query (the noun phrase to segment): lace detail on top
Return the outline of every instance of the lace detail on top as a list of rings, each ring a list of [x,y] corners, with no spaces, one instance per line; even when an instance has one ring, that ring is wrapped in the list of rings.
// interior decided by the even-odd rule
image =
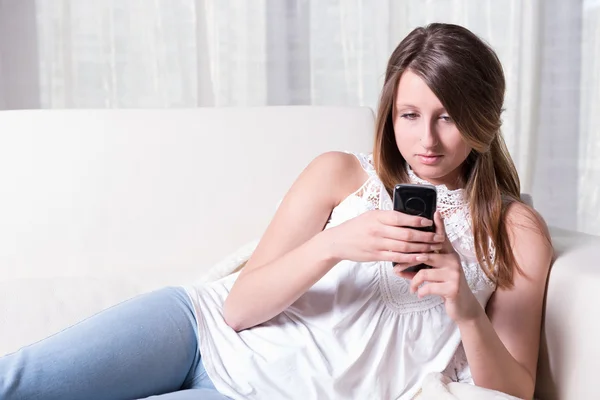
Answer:
[[[370,210],[380,209],[380,205],[381,193],[380,194],[381,185],[378,179],[375,175],[371,175],[363,185],[353,194],[356,196],[366,201]]]
[[[435,185],[437,193],[437,208],[443,216],[447,235],[455,250],[459,254],[467,282],[470,288],[475,294],[495,289],[495,283],[488,277],[479,264],[476,255],[469,206],[463,189],[449,190],[446,185]],[[428,298],[429,296],[419,300],[417,296],[410,293],[407,281],[397,277],[388,263],[383,263],[380,267],[380,278],[383,283],[382,292],[388,304],[398,311],[403,312],[409,312],[431,308],[438,303]],[[392,200],[379,179],[374,168],[372,155],[354,154],[369,177],[366,183],[354,194],[369,203],[369,209],[378,209],[389,210],[393,209]],[[408,175],[411,183],[416,184],[431,184],[427,181],[418,177],[411,168],[407,166]],[[493,261],[494,250],[492,243],[490,241],[490,255]]]
[[[449,190],[446,185],[435,185],[437,194],[437,208],[445,219],[446,218],[456,212],[459,212],[467,205],[463,189]],[[408,174],[410,181],[415,184],[421,184],[432,185],[429,182],[418,177],[411,168],[407,165]]]
[[[367,155],[360,153],[356,153],[348,152],[346,153],[351,154],[355,156],[358,160],[360,162],[361,166],[365,172],[370,176],[368,177],[376,176],[376,171],[374,167],[373,159],[372,154],[368,155]]]
[[[455,250],[459,255],[465,276],[470,288],[483,307],[496,286],[487,276],[478,263],[476,256],[470,211],[463,189],[450,190],[444,185],[435,185],[437,193],[437,208],[443,216],[447,235]],[[425,311],[444,303],[440,296],[427,296],[421,299],[415,294],[410,293],[408,280],[399,277],[393,273],[391,263],[379,263],[378,271],[380,292],[387,306],[400,314]],[[374,168],[371,155],[355,154],[362,166],[369,176],[368,181],[354,194],[367,202],[369,209],[380,209],[389,210],[393,209],[392,200],[379,179]],[[464,349],[461,342],[443,374],[454,381],[474,384]],[[420,178],[407,165],[410,182],[414,184],[431,184]],[[490,241],[490,260],[494,259],[494,248]]]
[[[348,153],[355,156],[360,163],[363,170],[367,173],[368,177],[367,181],[353,195],[360,198],[367,202],[370,210],[378,209],[382,209],[382,199],[385,199],[382,195],[382,189],[385,193],[385,189],[381,183],[376,173],[373,162],[372,155],[366,155],[359,153]]]
[[[385,301],[387,306],[401,314],[419,312],[428,310],[443,303],[443,298],[435,295],[429,295],[422,298],[418,297],[417,293],[410,293],[410,281],[406,279],[398,277],[393,271],[392,263],[388,262],[384,262],[379,265],[378,273],[381,293]]]
[[[470,263],[476,263],[479,267],[475,249],[474,236],[472,232],[472,222],[468,203],[463,189],[449,190],[447,186],[443,185],[436,185],[437,197],[437,208],[444,218],[445,222],[447,236],[457,252],[466,261]],[[407,166],[409,177],[412,183],[421,184],[430,184],[429,182],[418,177],[411,168]],[[493,261],[495,257],[495,248],[490,240],[489,247],[489,260]],[[484,276],[484,280],[495,287],[492,282],[482,270]],[[478,276],[472,276],[476,279],[481,278]]]
[[[409,281],[394,274],[391,262],[380,262],[378,266],[378,277],[380,293],[385,302],[388,307],[401,314],[425,311],[443,303],[443,299],[438,296],[426,296],[420,299],[416,293],[411,293]],[[369,210],[381,209],[388,210],[392,210],[392,204],[391,199],[376,173],[373,163],[372,155],[359,154],[351,153],[357,158],[368,176],[367,181],[352,195],[363,200]]]
[[[472,291],[477,291],[482,289],[483,284],[495,289],[495,285],[482,269],[478,262],[475,249],[474,236],[472,232],[472,221],[468,203],[463,189],[449,190],[447,186],[443,185],[435,185],[437,193],[437,208],[443,217],[447,235],[455,250],[461,258],[465,275]],[[431,184],[427,181],[418,177],[411,168],[407,165],[408,175],[411,182],[417,184]],[[490,250],[489,259],[493,260],[495,253],[493,245],[490,240],[489,246]]]

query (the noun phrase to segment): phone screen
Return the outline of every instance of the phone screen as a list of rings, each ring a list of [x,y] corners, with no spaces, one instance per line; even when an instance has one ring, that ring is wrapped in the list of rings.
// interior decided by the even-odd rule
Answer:
[[[437,192],[434,186],[429,185],[399,184],[395,186],[393,194],[393,210],[407,214],[421,216],[433,220],[436,209],[437,201]],[[425,264],[420,264],[403,270],[409,272],[417,272],[422,269],[431,267]],[[435,225],[427,227],[410,228],[431,232],[435,232]]]
[[[393,209],[406,214],[421,216],[433,220],[434,214],[436,209],[437,197],[437,193],[434,186],[428,185],[399,184],[394,187],[393,204]],[[430,227],[414,228],[415,229],[430,231],[435,231],[435,226]]]

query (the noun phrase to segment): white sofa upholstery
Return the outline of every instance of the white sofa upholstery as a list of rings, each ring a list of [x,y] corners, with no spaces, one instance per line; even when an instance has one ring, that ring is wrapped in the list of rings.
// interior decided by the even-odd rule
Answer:
[[[0,354],[11,352],[131,296],[166,285],[186,283],[197,278],[222,257],[261,234],[280,199],[304,166],[316,155],[329,150],[371,151],[374,116],[369,108],[269,107],[265,108],[221,108],[177,110],[69,110],[0,112]],[[549,280],[537,396],[543,399],[591,398],[595,393],[594,372],[600,370],[600,325],[597,321],[600,283],[599,261],[600,238],[553,229],[553,238],[558,255]]]

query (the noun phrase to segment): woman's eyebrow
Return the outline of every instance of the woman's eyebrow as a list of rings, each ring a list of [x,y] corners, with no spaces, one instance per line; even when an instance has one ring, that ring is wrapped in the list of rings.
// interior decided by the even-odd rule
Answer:
[[[398,108],[413,108],[418,109],[420,108],[412,104],[408,103],[397,103],[396,106]]]
[[[407,108],[420,110],[420,108],[419,107],[409,103],[396,103],[396,108],[398,109]],[[447,113],[446,109],[444,107],[440,107],[433,110],[437,113]]]

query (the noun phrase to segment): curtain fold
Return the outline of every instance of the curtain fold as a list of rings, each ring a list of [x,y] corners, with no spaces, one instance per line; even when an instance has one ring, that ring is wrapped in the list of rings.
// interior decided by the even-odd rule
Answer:
[[[36,0],[0,0],[0,109],[41,108],[40,98],[42,94],[40,85],[39,74],[41,70],[41,58],[38,51],[39,28],[37,24],[36,13]]]
[[[578,228],[585,232],[600,234],[600,0],[584,0],[581,52],[582,53],[580,93],[580,136],[579,147],[581,155],[578,166],[579,192],[577,208],[579,212]]]
[[[195,0],[194,14],[195,18],[194,24],[196,35],[196,43],[195,50],[197,63],[196,64],[197,93],[196,106],[215,106],[215,97],[213,83],[214,76],[211,70],[211,65],[210,61],[214,56],[212,46],[209,46],[209,41],[207,24],[210,14],[205,0]],[[193,98],[185,102],[193,102]]]

